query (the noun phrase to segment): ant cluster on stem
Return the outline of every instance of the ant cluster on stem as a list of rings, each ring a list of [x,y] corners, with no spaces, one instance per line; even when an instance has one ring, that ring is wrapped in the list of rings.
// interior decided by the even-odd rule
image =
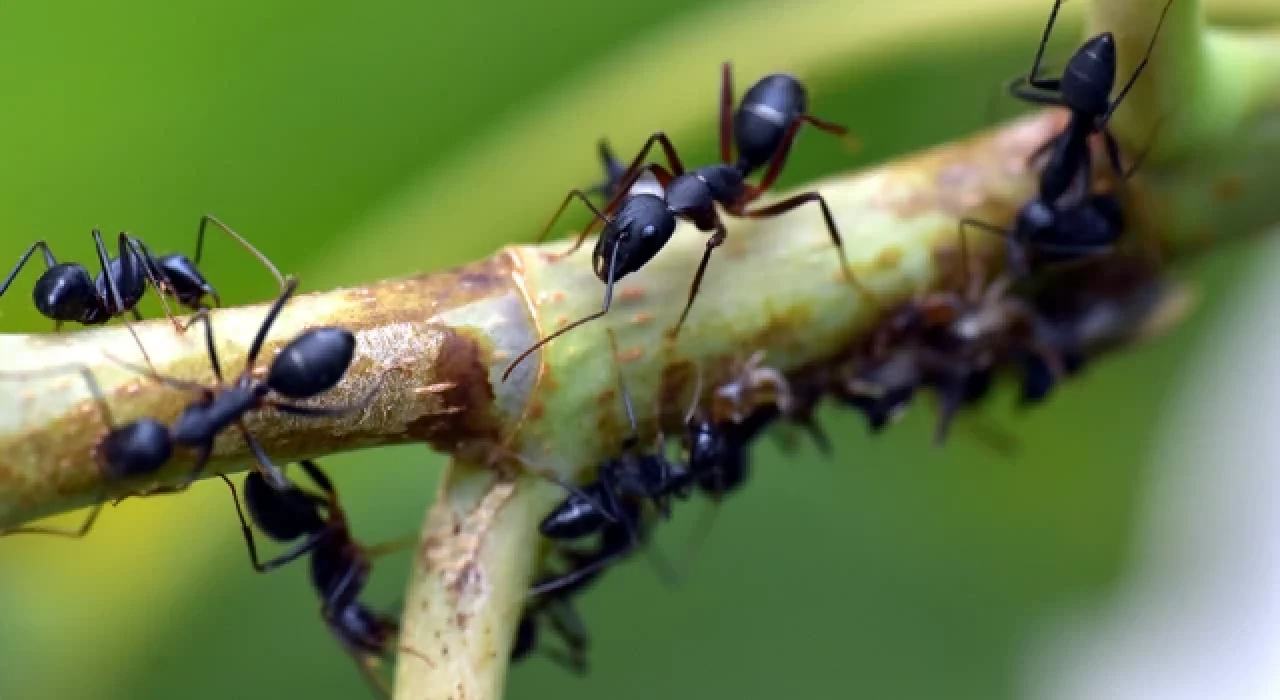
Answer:
[[[545,238],[555,221],[575,198],[588,206],[594,218],[559,259],[577,251],[597,224],[604,224],[592,255],[593,272],[606,285],[601,309],[543,337],[508,365],[504,378],[535,351],[568,331],[607,315],[617,281],[647,265],[675,233],[677,220],[686,220],[709,237],[686,302],[668,336],[676,337],[697,295],[711,253],[728,235],[722,214],[752,218],[777,216],[810,202],[818,204],[848,285],[883,313],[866,342],[814,368],[785,376],[754,357],[714,389],[709,411],[700,409],[697,389],[679,440],[681,458],[670,458],[661,433],[651,449],[642,449],[628,390],[620,375],[622,401],[632,429],[613,457],[598,464],[593,482],[567,497],[540,523],[553,555],[529,593],[511,656],[517,661],[538,648],[540,622],[559,637],[563,650],[545,650],[553,659],[579,674],[587,668],[589,636],[572,603],[613,565],[644,547],[669,582],[678,576],[648,543],[655,525],[671,516],[673,504],[700,492],[716,505],[741,489],[749,478],[749,445],[767,428],[781,420],[807,429],[824,451],[830,448],[813,415],[824,398],[863,416],[874,435],[899,418],[919,393],[933,394],[938,409],[934,443],[943,443],[958,412],[983,402],[1000,375],[1012,376],[1024,406],[1042,403],[1063,379],[1076,375],[1101,351],[1141,340],[1146,322],[1180,299],[1152,257],[1123,250],[1126,201],[1122,189],[1142,161],[1141,155],[1126,168],[1108,123],[1144,70],[1172,1],[1166,4],[1140,63],[1112,98],[1117,82],[1117,45],[1110,32],[1090,38],[1074,53],[1060,77],[1043,76],[1042,60],[1063,0],[1055,0],[1029,73],[1008,85],[1010,95],[1027,103],[1065,108],[1069,115],[1065,128],[1031,154],[1039,185],[1008,228],[963,215],[957,222],[959,284],[923,293],[895,307],[886,305],[856,279],[847,262],[842,237],[821,192],[805,192],[757,209],[750,207],[776,182],[801,125],[844,136],[845,127],[808,115],[806,88],[793,76],[773,73],[757,81],[734,109],[730,65],[723,65],[720,96],[719,163],[687,171],[671,140],[661,131],[653,133],[630,164],[623,164],[603,140],[598,148],[606,179],[592,188],[571,190],[537,240]],[[1003,237],[1008,271],[992,276],[970,251],[966,235],[974,229]],[[1094,174],[1094,142],[1099,140],[1113,174],[1111,188],[1101,187]],[[644,161],[655,145],[662,147],[667,164]],[[992,445],[1005,449],[1013,441],[1000,433]],[[757,185],[745,179],[764,168]],[[602,208],[591,201],[591,193],[605,199]]]
[[[1075,52],[1058,79],[1042,76],[1041,62],[1062,1],[1055,1],[1029,73],[1009,85],[1011,95],[1028,103],[1061,107],[1070,114],[1064,129],[1032,154],[1039,186],[1008,228],[970,217],[957,219],[960,283],[890,307],[860,281],[849,265],[841,232],[822,192],[807,191],[758,207],[780,176],[802,125],[845,139],[847,128],[809,114],[807,88],[794,76],[775,72],[756,81],[735,104],[730,63],[722,64],[719,100],[719,162],[689,169],[666,133],[655,130],[628,164],[618,159],[603,139],[598,146],[606,180],[595,187],[571,190],[537,239],[541,242],[575,199],[594,217],[559,260],[578,250],[597,226],[603,226],[591,255],[593,272],[605,286],[600,310],[553,331],[518,355],[504,371],[502,380],[546,343],[608,314],[617,282],[653,261],[684,220],[708,237],[684,304],[667,337],[676,338],[698,295],[711,255],[728,237],[727,218],[772,218],[811,204],[819,210],[849,290],[881,313],[876,327],[864,342],[817,367],[785,375],[755,354],[702,387],[712,369],[694,366],[695,381],[673,457],[662,432],[645,444],[609,330],[629,433],[582,487],[561,481],[552,473],[525,466],[562,486],[567,495],[539,525],[551,553],[527,596],[510,654],[517,661],[539,649],[575,672],[586,671],[590,636],[573,603],[618,563],[643,549],[670,583],[681,578],[710,524],[705,520],[676,567],[651,547],[653,527],[670,518],[676,505],[700,494],[715,508],[745,487],[750,477],[750,445],[780,421],[807,429],[821,448],[829,449],[814,412],[826,398],[863,416],[873,434],[897,420],[921,392],[934,395],[937,405],[936,443],[944,441],[958,412],[982,402],[999,375],[1014,376],[1024,405],[1042,403],[1062,379],[1075,375],[1101,351],[1140,339],[1142,324],[1174,298],[1157,262],[1121,250],[1128,216],[1122,189],[1142,158],[1126,168],[1108,123],[1146,67],[1145,57],[1112,98],[1117,79],[1117,40],[1109,33],[1093,37]],[[109,429],[95,444],[93,455],[103,490],[80,528],[70,531],[29,525],[0,533],[86,536],[109,499],[183,492],[207,470],[218,437],[234,430],[257,462],[239,492],[226,476],[253,569],[264,574],[307,556],[322,620],[377,691],[388,693],[378,667],[394,647],[399,623],[361,601],[376,557],[411,544],[407,540],[367,547],[354,538],[334,485],[314,460],[298,463],[313,487],[303,487],[274,462],[250,430],[245,419],[266,410],[306,418],[362,413],[381,388],[380,382],[351,405],[312,404],[343,382],[357,354],[357,336],[337,326],[312,327],[289,339],[264,369],[256,366],[272,328],[299,286],[244,238],[213,216],[200,219],[194,259],[176,253],[157,257],[139,237],[121,232],[112,258],[98,229],[92,232],[100,269],[96,279],[83,264],[58,262],[45,240],[30,245],[0,286],[1,297],[39,249],[46,265],[31,292],[36,310],[56,324],[101,325],[119,317],[136,340],[146,365],[117,362],[152,382],[191,396],[173,418],[143,417],[118,425],[91,375],[79,367]],[[221,367],[209,310],[223,301],[198,267],[210,223],[245,248],[276,278],[280,289],[249,345],[244,369],[229,382]],[[149,284],[178,334],[202,323],[212,381],[165,376],[156,370],[126,315],[136,320]],[[994,276],[970,252],[966,236],[972,228],[1004,238],[1008,271]],[[134,481],[157,478],[180,452],[192,458],[191,470],[178,483],[134,488]],[[1114,177],[1108,190],[1094,178],[1094,142],[1099,140]],[[287,548],[275,558],[261,559],[254,529]],[[544,624],[562,641],[562,652],[539,644]],[[192,313],[184,321],[173,314],[169,298]],[[1160,32],[1157,24],[1145,52],[1149,58]],[[646,160],[655,146],[666,162]]]

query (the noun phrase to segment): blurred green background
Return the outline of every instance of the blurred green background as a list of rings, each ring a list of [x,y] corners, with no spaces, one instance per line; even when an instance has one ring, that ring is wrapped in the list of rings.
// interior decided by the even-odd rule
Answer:
[[[444,267],[529,239],[565,189],[595,179],[594,141],[610,135],[625,154],[650,129],[669,128],[694,161],[713,158],[718,60],[734,59],[739,91],[770,67],[808,77],[815,114],[852,125],[866,146],[854,157],[815,134],[799,139],[783,187],[963,134],[1017,110],[999,96],[1000,81],[1026,69],[1048,2],[984,2],[977,7],[1020,5],[1018,12],[976,9],[962,37],[937,24],[914,40],[860,55],[854,18],[878,13],[925,20],[938,0],[786,3],[819,19],[810,31],[769,32],[781,4],[690,0],[451,3],[246,2],[73,2],[0,4],[0,154],[0,261],[44,237],[64,259],[92,259],[89,229],[131,230],[160,250],[191,250],[198,216],[215,212],[313,289]],[[511,698],[1012,698],[1023,639],[1036,622],[1071,600],[1104,596],[1125,569],[1130,527],[1152,428],[1175,385],[1166,380],[1191,360],[1203,316],[1221,301],[1224,271],[1243,262],[1230,252],[1200,268],[1209,294],[1197,317],[1162,342],[1104,363],[1035,414],[1013,415],[1008,395],[993,399],[991,417],[1020,436],[1019,459],[1005,460],[958,432],[945,451],[928,447],[929,416],[922,410],[874,442],[849,415],[823,414],[838,449],[830,460],[808,447],[788,455],[762,440],[753,488],[724,508],[703,554],[678,590],[665,590],[642,557],[620,569],[582,604],[595,639],[592,674],[578,680],[538,656],[512,673]],[[185,495],[111,507],[83,542],[20,537],[0,542],[0,699],[361,698],[369,692],[323,627],[301,565],[264,578],[250,571],[225,488],[213,480]],[[360,537],[373,542],[417,530],[443,459],[422,448],[404,446],[327,459]],[[272,280],[229,242],[214,238],[205,268],[231,304],[261,300],[273,292]],[[10,332],[48,329],[27,306],[34,269],[0,304],[0,328]],[[370,599],[394,605],[408,576],[406,555],[381,564]],[[669,554],[681,551],[696,504],[659,541]],[[1063,58],[1078,36],[1078,23],[1066,22],[1053,55]],[[640,74],[662,76],[679,96],[646,89]]]

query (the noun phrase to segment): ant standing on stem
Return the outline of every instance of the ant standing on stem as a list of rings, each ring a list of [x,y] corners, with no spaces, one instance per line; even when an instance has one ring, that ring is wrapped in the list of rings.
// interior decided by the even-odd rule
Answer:
[[[1119,145],[1107,126],[1110,119],[1141,75],[1155,47],[1161,27],[1173,0],[1166,2],[1142,60],[1114,100],[1110,96],[1116,80],[1117,65],[1115,36],[1109,31],[1091,38],[1073,54],[1060,78],[1046,78],[1039,75],[1043,55],[1063,0],[1056,0],[1028,75],[1017,78],[1009,87],[1012,96],[1034,104],[1065,107],[1071,116],[1063,132],[1037,149],[1030,158],[1034,161],[1049,155],[1040,175],[1038,195],[1021,208],[1010,230],[971,218],[961,219],[961,227],[973,226],[1007,238],[1012,266],[1023,275],[1030,269],[1029,254],[1035,251],[1058,259],[1071,259],[1111,252],[1125,225],[1121,204],[1113,194],[1092,193],[1092,154],[1088,140],[1096,133],[1103,138],[1109,162],[1121,183],[1129,178],[1139,165],[1138,161],[1126,172],[1122,166]]]
[[[202,218],[198,229],[195,261],[179,253],[155,257],[141,239],[123,232],[118,235],[118,256],[108,257],[100,231],[95,228],[92,233],[101,269],[96,279],[92,278],[86,267],[78,263],[58,263],[46,241],[40,240],[31,245],[0,286],[1,297],[38,248],[42,253],[47,268],[37,280],[32,293],[34,305],[41,315],[55,321],[55,332],[65,322],[76,322],[90,326],[102,324],[130,312],[137,321],[143,319],[136,307],[143,297],[148,281],[156,289],[166,315],[181,333],[191,324],[183,324],[174,318],[164,294],[170,294],[182,305],[194,311],[204,307],[204,297],[212,297],[216,305],[220,305],[220,297],[198,269],[207,223],[213,223],[256,257],[273,275],[283,290],[284,280],[275,265],[244,238],[214,217],[207,215]]]
[[[826,200],[816,191],[801,193],[755,210],[747,208],[774,184],[781,172],[800,126],[806,123],[828,133],[846,137],[848,129],[807,114],[807,91],[795,76],[774,73],[755,82],[734,111],[730,64],[726,61],[722,68],[719,138],[722,163],[686,171],[675,147],[664,132],[653,132],[616,185],[607,153],[603,155],[614,193],[602,212],[591,203],[583,189],[571,190],[537,239],[541,242],[570,203],[577,197],[595,216],[561,258],[576,252],[599,221],[605,225],[593,252],[593,271],[606,286],[601,310],[558,329],[522,352],[503,372],[504,381],[521,361],[545,344],[579,326],[604,316],[610,308],[615,283],[648,263],[669,241],[680,218],[692,222],[699,231],[711,233],[693,280],[685,307],[669,336],[675,339],[696,297],[712,252],[728,235],[716,206],[735,217],[770,218],[815,201],[820,206],[831,240],[835,245],[846,280],[873,302],[876,298],[856,280],[848,265],[842,239]],[[661,195],[648,192],[631,192],[632,184],[648,169],[665,191]],[[655,143],[663,148],[670,170],[657,163],[642,165]],[[766,170],[757,185],[747,185],[746,178],[763,166]],[[739,155],[735,162],[731,152],[735,143]]]
[[[253,569],[261,573],[271,571],[310,552],[311,582],[323,601],[321,616],[346,653],[351,656],[366,679],[381,695],[390,696],[390,690],[386,682],[377,672],[377,667],[388,655],[392,642],[400,634],[396,617],[375,612],[358,600],[369,579],[372,559],[411,546],[417,540],[408,538],[370,547],[363,546],[351,536],[348,521],[331,481],[315,462],[303,459],[299,464],[313,482],[320,487],[322,495],[306,491],[291,483],[284,489],[273,488],[259,472],[249,472],[244,481],[244,500],[254,524],[270,538],[280,542],[303,541],[279,556],[266,562],[260,560],[254,536],[232,481],[224,475],[220,475],[231,491]]]
[[[157,486],[139,495],[184,491],[199,477],[211,457],[215,438],[233,424],[237,426],[263,473],[276,488],[287,489],[289,484],[247,428],[243,417],[248,413],[268,406],[282,412],[300,416],[335,416],[360,411],[369,405],[380,387],[380,381],[362,400],[347,406],[330,407],[305,405],[273,398],[272,393],[293,400],[310,399],[328,391],[340,382],[353,360],[356,339],[350,331],[339,327],[316,327],[302,332],[282,348],[271,364],[264,380],[254,379],[255,363],[271,328],[288,300],[296,291],[298,280],[290,275],[283,291],[270,308],[251,345],[241,374],[229,385],[224,378],[214,341],[212,325],[207,309],[198,310],[191,322],[203,321],[208,355],[217,384],[212,388],[197,382],[162,376],[155,371],[143,345],[139,345],[147,364],[146,368],[118,362],[160,383],[184,390],[199,392],[201,397],[186,407],[170,428],[172,439],[176,445],[193,448],[197,451],[196,462],[186,480],[177,486]]]

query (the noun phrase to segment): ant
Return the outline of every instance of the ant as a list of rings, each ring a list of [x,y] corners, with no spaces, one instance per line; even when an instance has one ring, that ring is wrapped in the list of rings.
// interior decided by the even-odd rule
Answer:
[[[46,269],[37,280],[31,295],[38,313],[55,322],[55,333],[64,322],[75,322],[88,326],[102,325],[114,318],[131,312],[136,320],[143,320],[136,307],[144,294],[148,280],[158,291],[162,284],[147,261],[148,257],[137,239],[122,231],[118,236],[118,257],[108,257],[100,230],[94,228],[92,233],[101,270],[95,280],[84,265],[77,263],[58,263],[46,240],[38,240],[30,246],[0,286],[1,297],[38,248],[42,251]],[[165,313],[180,331],[186,329],[172,315],[162,296]]]
[[[874,430],[907,405],[917,384],[934,389],[941,403],[934,438],[935,445],[943,442],[953,419],[962,406],[978,402],[988,394],[996,371],[1014,358],[1031,356],[1044,363],[1055,379],[1065,373],[1062,354],[1046,334],[1044,320],[1032,304],[1010,292],[1012,277],[1005,275],[987,284],[981,275],[970,274],[967,242],[962,228],[960,250],[965,288],[959,291],[941,291],[924,294],[890,316],[873,338],[871,354],[873,361],[889,362],[861,378],[863,387],[851,386],[852,391],[872,398],[870,418]],[[886,382],[877,386],[877,375]]]
[[[309,553],[311,583],[323,600],[321,616],[332,633],[355,662],[368,682],[383,696],[391,695],[387,685],[375,668],[388,654],[392,641],[400,632],[395,617],[375,612],[358,600],[367,583],[373,559],[411,544],[412,540],[396,541],[371,547],[364,547],[352,537],[347,518],[332,482],[314,461],[302,460],[298,463],[323,494],[307,492],[291,483],[284,489],[273,488],[259,472],[247,473],[244,484],[244,501],[254,524],[270,538],[280,542],[303,541],[267,563],[260,560],[253,532],[232,481],[224,475],[220,475],[231,491],[252,566],[258,573],[266,573]]]
[[[1037,149],[1030,158],[1034,161],[1048,153],[1048,158],[1040,174],[1038,195],[1021,208],[1011,230],[966,218],[960,226],[972,225],[1008,238],[1014,268],[1024,275],[1028,268],[1026,248],[1060,258],[1072,258],[1109,252],[1124,228],[1120,204],[1113,195],[1092,193],[1092,156],[1088,141],[1094,133],[1102,136],[1110,164],[1121,181],[1127,180],[1137,168],[1141,158],[1126,171],[1121,164],[1120,147],[1108,127],[1109,120],[1137,81],[1149,61],[1172,0],[1166,2],[1144,56],[1114,100],[1110,96],[1116,80],[1116,41],[1109,31],[1091,38],[1073,54],[1060,78],[1048,78],[1039,76],[1043,55],[1063,0],[1055,1],[1029,74],[1015,79],[1008,89],[1014,97],[1034,104],[1065,107],[1071,116],[1063,132]],[[1063,202],[1074,186],[1079,194]]]
[[[221,297],[200,271],[199,267],[207,224],[212,224],[222,230],[263,264],[274,276],[281,289],[285,287],[285,281],[278,269],[268,258],[242,236],[214,216],[207,214],[201,218],[198,228],[194,260],[181,253],[168,254],[161,256],[154,256],[143,241],[136,239],[163,291],[170,294],[183,306],[195,312],[206,307],[205,297],[211,298],[215,307],[221,307]]]
[[[109,429],[93,447],[92,457],[101,474],[101,491],[90,512],[80,526],[73,530],[35,526],[25,526],[0,531],[0,537],[15,534],[43,534],[74,538],[84,537],[91,530],[107,499],[109,489],[113,484],[137,478],[155,475],[172,457],[173,442],[168,427],[153,418],[144,417]],[[110,409],[96,380],[88,369],[81,367],[78,371],[85,377],[103,418],[109,426],[114,424]],[[59,368],[50,371],[61,372],[66,370]]]
[[[287,489],[288,483],[247,428],[243,419],[247,413],[268,406],[285,413],[301,416],[335,416],[363,410],[373,400],[382,380],[361,400],[351,405],[334,407],[305,405],[273,398],[273,393],[291,400],[311,399],[331,389],[340,382],[353,360],[356,341],[351,331],[338,327],[316,327],[304,331],[284,346],[268,368],[265,380],[254,379],[254,368],[269,331],[288,300],[296,291],[298,279],[290,275],[286,280],[284,289],[269,310],[251,344],[242,373],[230,385],[224,378],[214,341],[212,325],[207,308],[197,311],[191,322],[203,321],[208,355],[217,384],[213,387],[191,381],[162,376],[155,372],[148,357],[146,369],[126,363],[122,364],[156,381],[179,389],[199,392],[201,396],[183,410],[170,428],[173,443],[197,450],[196,462],[185,481],[177,486],[156,486],[140,495],[184,491],[199,477],[211,458],[215,438],[235,423],[265,476],[269,476],[275,489]],[[146,350],[139,344],[145,358]]]
[[[796,77],[781,73],[764,76],[746,91],[738,107],[734,110],[730,63],[722,64],[719,141],[722,162],[687,172],[670,138],[663,132],[652,133],[618,183],[605,185],[615,189],[603,212],[591,203],[583,189],[571,189],[536,241],[544,240],[559,217],[576,197],[588,206],[594,217],[560,259],[578,250],[599,221],[605,224],[592,255],[594,273],[606,286],[602,308],[551,333],[521,353],[504,371],[504,381],[518,364],[543,345],[581,325],[603,317],[610,310],[615,282],[644,267],[670,241],[679,219],[690,221],[700,232],[711,233],[691,285],[686,305],[669,336],[676,338],[697,295],[713,250],[723,244],[728,234],[716,205],[732,216],[756,219],[774,217],[814,201],[819,205],[847,281],[874,302],[875,297],[856,280],[848,264],[841,235],[826,200],[816,191],[805,192],[755,210],[747,208],[777,181],[799,128],[804,123],[836,136],[847,137],[847,128],[807,114],[807,92]],[[632,185],[646,169],[655,176],[664,193],[631,192]],[[670,170],[655,162],[642,166],[653,146],[661,145]],[[757,185],[747,185],[746,178],[762,167],[767,168]],[[731,154],[736,143],[738,160]]]
[[[664,517],[669,517],[671,498],[688,498],[691,486],[691,471],[668,459],[661,451],[638,452],[638,429],[631,398],[620,371],[618,381],[631,432],[622,442],[620,456],[606,460],[599,466],[597,479],[577,492],[573,492],[539,523],[542,535],[558,542],[575,540],[595,534],[601,536],[601,548],[591,561],[564,575],[541,582],[531,589],[531,596],[545,595],[589,578],[632,551],[643,539],[643,502],[650,500]],[[616,355],[616,341],[611,330],[609,334]]]

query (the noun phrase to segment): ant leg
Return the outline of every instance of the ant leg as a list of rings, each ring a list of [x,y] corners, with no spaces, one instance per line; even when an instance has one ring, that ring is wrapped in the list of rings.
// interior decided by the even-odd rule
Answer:
[[[372,560],[410,548],[416,545],[418,541],[417,533],[410,535],[368,546],[362,546],[361,550],[367,559]]]
[[[231,492],[252,566],[259,573],[267,573],[288,563],[311,551],[316,546],[320,539],[328,534],[327,530],[309,534],[302,542],[279,556],[264,563],[260,561],[255,539],[251,528],[244,514],[237,491],[232,481],[225,475],[218,475],[226,483]]]
[[[631,163],[627,167],[626,174],[621,180],[616,191],[604,209],[605,214],[612,214],[626,197],[630,189],[638,179],[643,171],[641,165],[647,157],[649,152],[655,144],[660,144],[668,161],[668,164],[676,176],[684,173],[685,169],[676,149],[665,132],[660,131],[652,133]]]
[[[950,427],[963,403],[964,395],[963,377],[958,377],[952,386],[948,386],[941,392],[938,420],[935,428],[933,440],[935,446],[940,446],[944,443]]]
[[[639,439],[637,423],[631,397],[622,372],[617,360],[619,353],[616,336],[612,328],[606,330],[609,339],[620,391],[630,428],[630,435],[623,440],[622,447],[623,451],[631,451],[638,443]]]
[[[1111,103],[1107,111],[1096,123],[1100,127],[1108,122],[1114,112],[1123,101],[1146,67],[1153,52],[1163,24],[1173,0],[1168,0],[1163,8],[1145,53],[1132,75],[1115,99]]]
[[[758,198],[761,194],[772,186],[782,171],[800,127],[806,123],[825,132],[844,138],[848,138],[848,130],[844,126],[824,121],[810,115],[804,114],[795,117],[790,124],[779,147],[772,157],[764,174],[757,185],[749,187],[742,201],[742,205]]]
[[[554,225],[576,196],[584,202],[592,212],[594,216],[592,221],[579,235],[572,247],[562,253],[552,256],[553,260],[559,260],[572,254],[580,248],[585,239],[589,235],[597,221],[609,222],[609,218],[590,202],[583,190],[575,188],[568,193],[560,206],[544,228],[533,244],[537,245],[544,241]]]
[[[250,432],[244,422],[240,419],[237,423],[242,436],[257,462],[262,474],[276,491],[288,490],[292,486],[279,467],[272,462],[262,447]]]
[[[129,370],[146,377],[154,381],[180,390],[198,392],[206,396],[211,396],[211,391],[204,385],[193,381],[164,376],[157,372],[145,348],[132,325],[126,321],[124,325],[133,338],[143,357],[147,367],[142,367],[135,364],[121,359],[106,351],[100,353],[109,360]]]
[[[277,281],[281,290],[285,289],[286,283],[285,278],[267,256],[262,253],[246,239],[217,218],[209,214],[205,214],[201,219],[198,229],[195,256],[193,262],[198,266],[201,258],[205,231],[207,226],[210,222],[232,238],[256,258],[270,271]]]
[[[328,416],[337,416],[359,412],[367,408],[373,402],[382,386],[386,376],[380,376],[375,382],[374,387],[356,402],[341,406],[311,406],[272,400],[266,403],[279,411],[292,415],[317,417]]]
[[[632,535],[630,541],[599,557],[595,557],[585,565],[563,575],[535,583],[526,595],[533,597],[544,595],[571,586],[590,578],[630,552],[636,543],[633,525],[628,522],[624,524]]]
[[[546,611],[547,619],[552,628],[564,643],[568,652],[563,654],[545,649],[543,653],[555,662],[580,676],[587,671],[587,651],[589,644],[589,636],[585,625],[575,609],[568,600],[553,601]]]
[[[717,228],[707,242],[701,259],[692,283],[686,304],[675,326],[668,334],[668,338],[673,340],[677,337],[697,295],[711,255],[714,249],[721,245],[727,237],[727,233],[722,222],[717,218]]]
[[[0,537],[19,534],[39,534],[71,538],[81,538],[88,534],[105,505],[106,493],[101,493],[99,499],[92,507],[91,511],[79,527],[73,530],[38,526],[26,526],[0,530]]]
[[[607,314],[610,308],[615,284],[616,262],[620,246],[615,246],[610,259],[609,274],[606,283],[606,289],[601,310],[577,320],[543,338],[532,345],[515,358],[502,374],[502,380],[506,381],[515,367],[535,351],[560,336],[577,327],[600,318]]]
[[[1043,56],[1057,18],[1063,0],[1055,0],[1054,5],[1045,28],[1033,62],[1031,72],[1025,78],[1027,83],[1036,88],[1044,90],[1058,90],[1061,80],[1053,79],[1044,79],[1039,77]],[[1022,97],[1015,92],[1015,96]]]
[[[244,372],[247,374],[251,372],[268,333],[289,298],[297,291],[298,279],[290,275],[284,282],[281,293],[270,308],[254,339],[246,358]],[[210,328],[209,335],[210,347],[212,351],[212,332]]]
[[[110,297],[109,301],[114,311],[119,314],[123,314],[125,310],[122,298],[111,270],[110,261],[105,249],[100,230],[95,228],[91,234],[94,240],[97,253],[102,269],[104,278]],[[123,238],[120,243],[122,257],[127,252]],[[122,271],[126,270],[123,258],[121,264]]]
[[[128,276],[133,265],[140,259],[142,272],[154,289],[166,315],[179,333],[184,333],[190,325],[190,321],[185,325],[175,317],[167,301],[165,292],[166,288],[155,272],[161,268],[150,250],[138,239],[123,232],[118,235],[122,270]],[[135,307],[133,311],[136,320],[142,321],[141,314]]]
[[[1017,275],[1022,276],[1029,273],[1029,266],[1027,259],[1026,244],[1014,236],[1011,232],[1004,228],[975,218],[965,217],[959,221],[959,239],[960,243],[962,272],[964,279],[969,280],[971,272],[970,267],[971,259],[967,242],[966,227],[973,227],[1004,238],[1007,242],[1006,246],[1009,253],[1009,265]]]
[[[824,197],[815,191],[796,195],[757,210],[743,212],[744,217],[756,219],[772,217],[789,211],[810,202],[817,202],[821,209],[829,235],[838,252],[841,263],[842,272],[847,282],[856,289],[877,308],[882,307],[878,297],[868,288],[862,284],[852,272],[848,262],[844,245],[833,215]]]
[[[1061,96],[1057,93],[1059,80],[1041,80],[1039,84],[1029,87],[1026,75],[1013,81],[1009,86],[1009,91],[1012,96],[1024,102],[1045,106],[1064,106]]]
[[[723,164],[732,164],[733,118],[733,95],[731,69],[730,61],[725,61],[722,65],[720,104],[720,118],[719,141],[721,160]]]
[[[25,253],[21,256],[19,261],[0,286],[0,296],[4,296],[3,295],[17,275],[25,265],[38,247],[42,252],[47,268],[52,268],[58,264],[50,249],[45,241],[39,240],[32,244]]]

